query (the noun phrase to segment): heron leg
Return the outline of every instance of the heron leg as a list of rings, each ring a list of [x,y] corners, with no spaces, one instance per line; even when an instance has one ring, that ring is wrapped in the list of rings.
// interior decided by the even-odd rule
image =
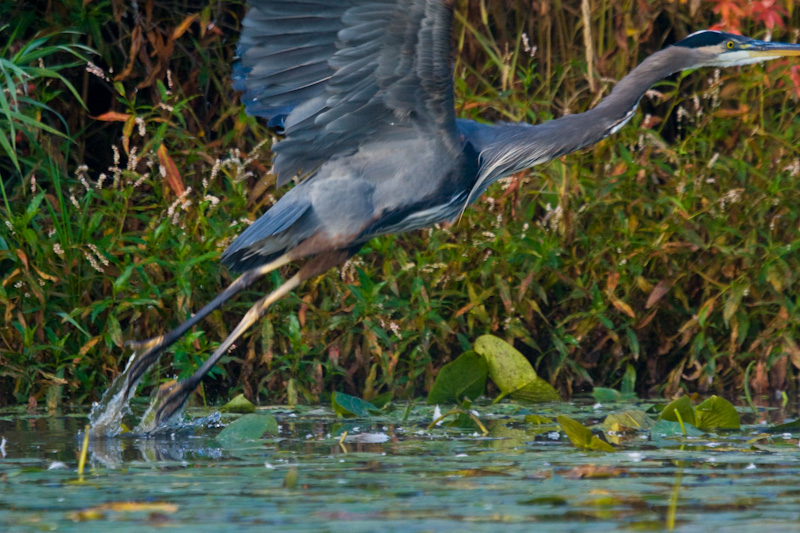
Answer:
[[[229,299],[264,275],[288,263],[292,260],[288,253],[276,259],[276,260],[245,272],[233,282],[221,293],[194,315],[170,332],[145,341],[136,342],[130,341],[125,345],[137,350],[145,350],[134,362],[128,371],[125,387],[125,397],[129,396],[142,376],[158,361],[163,351],[203,318],[216,309]]]
[[[325,271],[342,262],[354,252],[347,250],[318,255],[305,264],[297,273],[274,291],[261,299],[247,312],[241,321],[231,333],[215,351],[193,375],[167,388],[158,390],[157,407],[152,429],[159,427],[180,410],[188,398],[203,378],[211,369],[227,352],[236,340],[255,322],[261,317],[270,305],[290,292],[304,281]]]

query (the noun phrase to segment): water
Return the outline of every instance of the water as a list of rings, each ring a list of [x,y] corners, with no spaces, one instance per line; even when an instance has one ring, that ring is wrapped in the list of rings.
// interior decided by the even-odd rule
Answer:
[[[297,531],[494,531],[574,531],[663,530],[674,525],[675,531],[707,531],[800,530],[800,430],[767,436],[759,424],[726,434],[652,440],[646,431],[622,438],[615,453],[586,452],[576,449],[558,428],[524,423],[524,415],[531,412],[551,417],[561,413],[589,422],[600,420],[608,413],[632,405],[603,408],[565,403],[541,408],[508,404],[478,406],[477,411],[488,432],[485,436],[478,428],[428,427],[435,408],[417,405],[405,421],[403,405],[383,416],[343,423],[327,407],[259,410],[275,416],[280,428],[277,436],[221,443],[214,437],[236,416],[189,410],[201,421],[155,437],[91,438],[82,481],[76,471],[86,417],[82,412],[51,416],[26,414],[22,409],[0,412],[0,436],[6,440],[0,451],[0,531],[74,530],[123,532],[158,526],[180,531],[262,530]]]
[[[136,357],[135,351],[129,358],[124,371],[114,379],[111,385],[104,393],[100,401],[93,404],[89,415],[89,424],[96,435],[101,436],[113,437],[121,434],[124,430],[123,424],[126,417],[133,416],[128,403],[135,393],[138,380],[125,394],[125,386],[132,364]]]
[[[166,400],[166,396],[159,395],[157,388],[153,394],[149,405],[137,423],[129,404],[134,396],[141,376],[126,390],[126,386],[133,363],[138,355],[134,352],[130,357],[123,372],[117,376],[98,402],[93,403],[88,417],[89,421],[90,431],[94,437],[100,438],[105,437],[111,438],[116,437],[126,432],[128,427],[133,427],[133,433],[139,435],[155,435],[161,433],[168,433],[182,426],[182,408],[174,413],[169,419],[157,425],[155,419],[155,414],[159,406]]]

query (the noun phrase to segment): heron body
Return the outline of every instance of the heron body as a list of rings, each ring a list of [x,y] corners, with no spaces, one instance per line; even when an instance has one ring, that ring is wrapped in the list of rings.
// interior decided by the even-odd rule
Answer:
[[[179,410],[197,384],[233,343],[275,301],[311,277],[343,262],[376,236],[413,230],[456,218],[497,179],[588,146],[618,131],[633,115],[641,97],[652,84],[678,71],[705,66],[736,66],[800,53],[800,45],[764,42],[714,31],[701,31],[650,56],[616,85],[610,94],[593,109],[540,124],[504,123],[493,125],[455,118],[451,40],[452,0],[251,0],[240,41],[239,62],[234,68],[234,88],[241,91],[246,110],[283,129],[284,138],[273,145],[273,168],[279,187],[298,175],[302,180],[246,230],[223,252],[222,263],[242,275],[216,298],[170,334],[134,345],[145,349],[129,370],[126,387],[129,394],[143,374],[172,342],[219,305],[269,271],[298,260],[306,260],[296,274],[253,306],[237,327],[193,376],[164,390],[156,410],[155,425],[161,424]]]

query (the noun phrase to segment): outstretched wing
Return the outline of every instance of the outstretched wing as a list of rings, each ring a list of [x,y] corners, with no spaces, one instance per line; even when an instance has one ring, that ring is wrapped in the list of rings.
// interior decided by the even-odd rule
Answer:
[[[249,113],[268,118],[271,124],[283,124],[286,137],[274,146],[274,168],[280,186],[299,172],[309,173],[329,159],[354,153],[364,143],[400,135],[403,130],[430,135],[456,148],[457,144],[453,103],[451,46],[452,0],[251,0],[251,8],[243,23],[244,29],[240,44],[240,62],[235,71],[235,88],[244,91],[243,100]]]

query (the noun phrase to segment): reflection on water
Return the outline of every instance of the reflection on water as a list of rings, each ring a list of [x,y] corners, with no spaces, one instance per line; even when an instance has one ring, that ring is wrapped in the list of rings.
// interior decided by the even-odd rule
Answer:
[[[227,529],[326,530],[332,531],[487,530],[502,526],[504,532],[541,529],[609,531],[673,527],[692,531],[765,528],[776,530],[794,529],[800,518],[800,463],[799,432],[774,435],[761,434],[763,427],[755,423],[738,432],[656,442],[641,434],[621,440],[616,453],[583,452],[574,448],[559,430],[524,423],[525,410],[511,404],[477,407],[490,433],[485,435],[473,428],[438,427],[428,431],[434,407],[417,406],[408,420],[402,421],[403,407],[372,420],[342,421],[326,408],[268,409],[279,422],[279,435],[223,446],[215,437],[232,416],[213,414],[153,437],[92,437],[83,482],[77,482],[76,464],[86,417],[80,413],[33,417],[18,409],[0,413],[0,436],[7,440],[0,462],[0,531],[63,529],[133,531],[158,526],[206,531]],[[535,410],[544,417],[563,412],[591,424],[612,410],[565,404]]]

